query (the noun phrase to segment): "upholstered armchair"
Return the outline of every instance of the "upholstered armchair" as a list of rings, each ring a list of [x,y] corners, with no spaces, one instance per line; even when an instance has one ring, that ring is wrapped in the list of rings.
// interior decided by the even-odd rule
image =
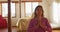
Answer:
[[[31,19],[21,18],[23,19],[19,19],[17,23],[17,27],[19,32],[27,32],[28,27],[30,20]]]

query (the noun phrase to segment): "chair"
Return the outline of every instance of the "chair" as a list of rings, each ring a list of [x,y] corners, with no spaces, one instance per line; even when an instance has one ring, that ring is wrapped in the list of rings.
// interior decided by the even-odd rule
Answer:
[[[28,27],[30,20],[31,19],[19,19],[17,26],[18,27],[18,31],[21,32],[27,32]]]

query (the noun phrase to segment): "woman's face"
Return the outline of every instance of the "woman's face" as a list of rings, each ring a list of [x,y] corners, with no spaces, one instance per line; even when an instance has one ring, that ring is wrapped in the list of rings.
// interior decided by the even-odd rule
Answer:
[[[35,10],[37,10],[36,13],[38,17],[42,16],[42,9],[43,8],[39,7]]]

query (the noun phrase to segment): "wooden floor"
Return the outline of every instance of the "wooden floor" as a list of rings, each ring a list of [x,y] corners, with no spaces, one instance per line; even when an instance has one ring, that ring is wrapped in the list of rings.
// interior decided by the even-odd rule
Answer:
[[[8,29],[6,28],[4,29],[0,29],[0,32],[8,32]],[[17,28],[12,28],[12,32],[17,32]],[[53,32],[60,32],[60,30],[53,30]]]
[[[60,30],[53,30],[53,32],[60,32]]]
[[[8,32],[8,28],[4,28],[6,29],[0,29],[0,32]],[[17,32],[17,28],[12,28],[12,32]]]

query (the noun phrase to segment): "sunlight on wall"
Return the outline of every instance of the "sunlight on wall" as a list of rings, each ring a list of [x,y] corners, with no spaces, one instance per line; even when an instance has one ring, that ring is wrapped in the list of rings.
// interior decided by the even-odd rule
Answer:
[[[54,23],[58,23],[59,19],[58,20],[59,16],[58,18],[59,12],[59,5],[58,7],[59,4],[55,2],[53,2],[53,17]]]

